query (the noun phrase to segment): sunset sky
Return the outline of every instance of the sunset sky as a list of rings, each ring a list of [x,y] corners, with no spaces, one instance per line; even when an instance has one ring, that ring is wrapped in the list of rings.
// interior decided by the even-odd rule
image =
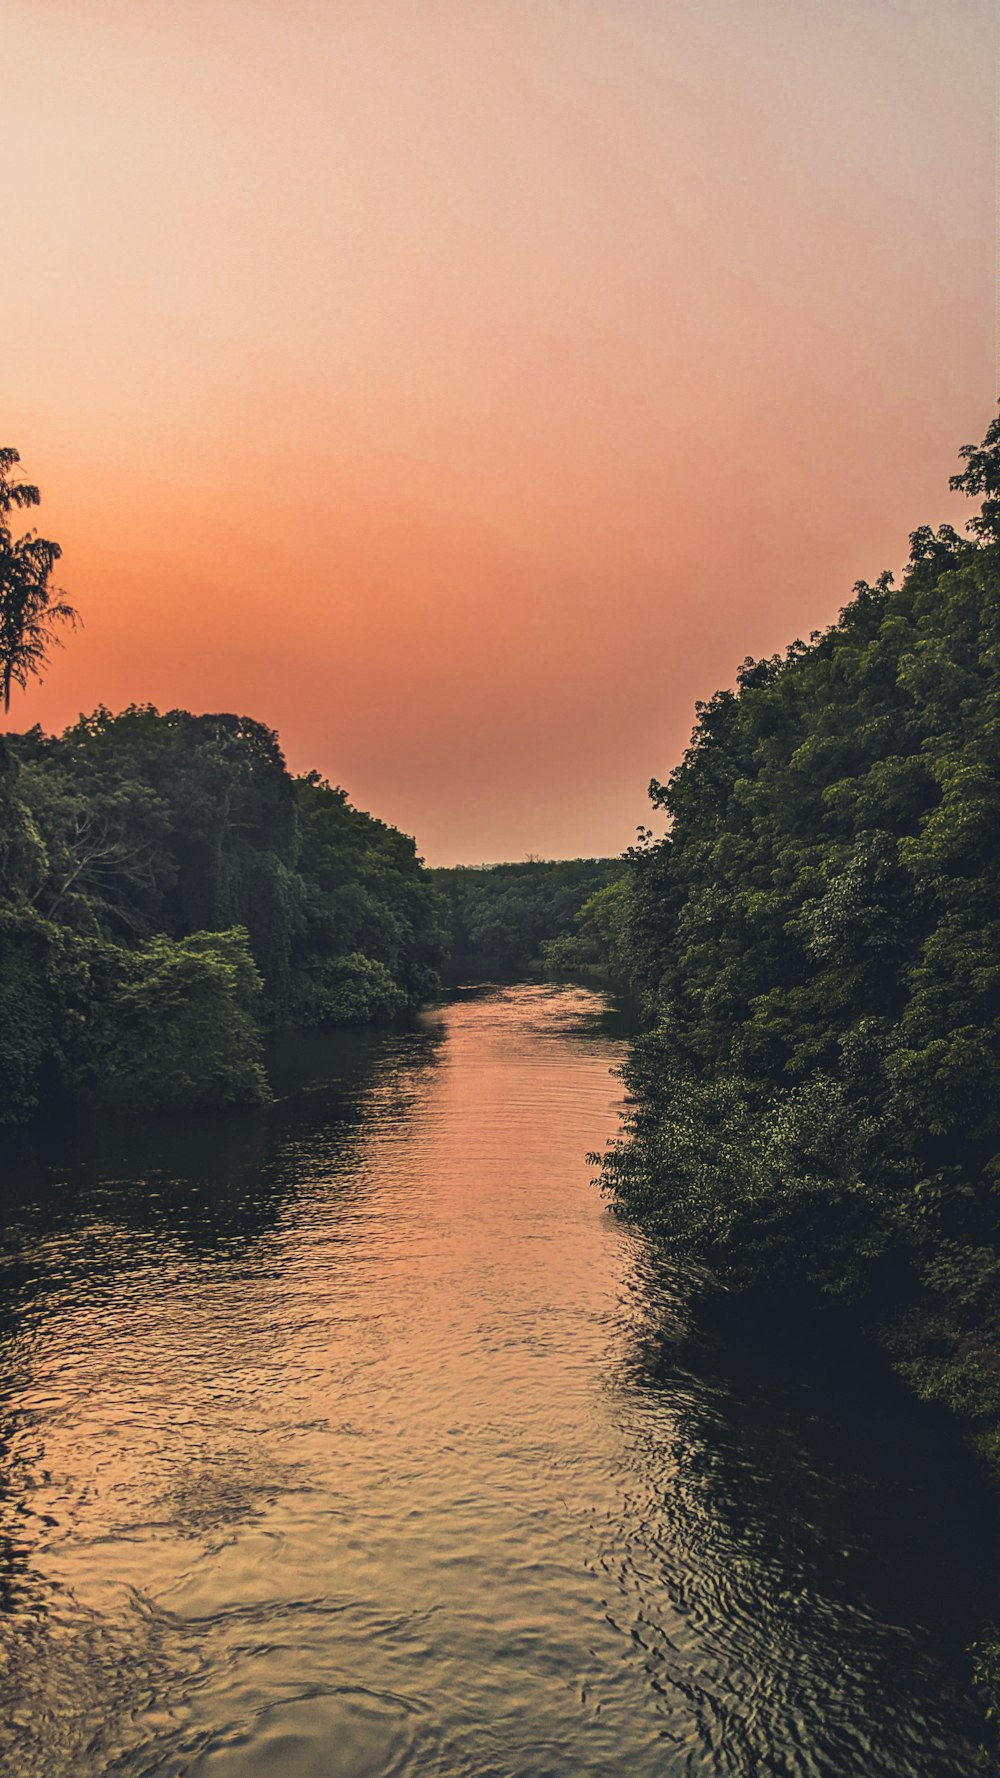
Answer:
[[[38,525],[64,545],[60,579],[85,620],[38,688],[15,699],[9,725],[60,727],[97,703],[244,711],[278,729],[292,768],[320,767],[361,805],[412,832],[431,863],[619,852],[645,817],[648,778],[665,775],[688,739],[694,700],[731,681],[737,664],[831,621],[858,579],[900,564],[913,526],[965,514],[946,490],[959,444],[981,436],[993,412],[997,10],[988,0],[287,0],[5,0],[4,343],[3,435],[44,493]]]

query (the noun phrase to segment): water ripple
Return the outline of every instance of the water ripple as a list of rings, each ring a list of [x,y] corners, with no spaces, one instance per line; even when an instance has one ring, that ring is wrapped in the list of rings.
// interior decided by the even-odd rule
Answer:
[[[777,1353],[748,1321],[727,1336],[696,1332],[687,1280],[603,1211],[584,1157],[615,1131],[622,1040],[590,991],[524,986],[462,994],[409,1033],[297,1040],[276,1063],[283,1097],[265,1118],[93,1128],[9,1171],[0,1299],[0,1763],[13,1778],[670,1778],[966,1778],[974,1728],[959,1655],[989,1569],[975,1538],[972,1484],[958,1466],[934,1480],[931,1432],[915,1408],[849,1356]]]

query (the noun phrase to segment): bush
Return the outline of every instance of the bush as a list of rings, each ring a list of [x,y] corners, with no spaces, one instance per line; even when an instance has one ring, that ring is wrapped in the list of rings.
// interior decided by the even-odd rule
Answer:
[[[806,1285],[837,1297],[863,1294],[877,1265],[894,1247],[897,1232],[892,1194],[886,1190],[885,1130],[872,1120],[858,1118],[837,1081],[820,1077],[799,1088],[762,1099],[747,1081],[731,1075],[706,1080],[680,1074],[659,1078],[657,1109],[641,1104],[632,1114],[626,1136],[602,1161],[604,1184],[625,1214],[644,1222],[679,1256],[707,1262],[725,1281],[742,1286],[769,1283],[796,1288]]]
[[[402,1012],[407,1004],[407,994],[397,985],[386,965],[357,951],[344,956],[317,960],[300,983],[296,1011],[297,1018],[303,1025],[354,1025],[388,1020]]]
[[[250,954],[246,929],[235,928],[221,933],[198,933],[177,942],[158,936],[132,953],[104,944],[97,960],[107,990],[98,997],[73,1082],[78,1093],[91,1103],[131,1112],[153,1109],[194,1109],[265,1103],[270,1096],[262,1064],[261,1036],[254,1009],[263,984]]]

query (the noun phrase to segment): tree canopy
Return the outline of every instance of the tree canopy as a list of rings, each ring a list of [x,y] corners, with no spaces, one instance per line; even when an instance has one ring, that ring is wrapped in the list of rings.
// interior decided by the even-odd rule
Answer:
[[[35,729],[0,742],[0,1050],[0,1121],[18,1121],[54,1090],[121,1105],[252,1102],[264,1091],[260,1060],[261,1029],[293,1024],[364,1023],[404,1013],[435,992],[444,945],[443,906],[408,837],[356,808],[315,772],[296,779],[288,772],[274,731],[246,717],[133,706],[115,716],[102,707],[55,738]]]
[[[643,989],[651,1026],[627,1070],[634,1101],[629,1135],[606,1160],[605,1181],[622,1207],[650,1223],[677,1253],[706,1261],[730,1281],[811,1288],[894,1313],[897,1352],[933,1392],[962,1391],[1000,1451],[1000,1290],[1000,528],[1000,421],[994,423],[954,484],[984,501],[965,538],[950,527],[915,530],[905,576],[859,584],[836,625],[777,656],[743,662],[735,684],[701,705],[685,758],[651,797],[668,819],[667,837],[633,851],[627,878],[629,971]]]

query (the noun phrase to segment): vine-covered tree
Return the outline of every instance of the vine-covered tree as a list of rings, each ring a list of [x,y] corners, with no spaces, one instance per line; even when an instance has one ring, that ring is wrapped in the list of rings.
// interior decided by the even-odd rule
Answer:
[[[37,486],[17,479],[15,472],[21,456],[13,447],[0,447],[0,694],[5,712],[9,710],[13,685],[25,688],[31,676],[40,677],[51,647],[58,641],[58,626],[76,621],[76,611],[51,584],[52,571],[61,554],[60,546],[31,529],[15,538],[11,522],[14,512],[41,504]]]

